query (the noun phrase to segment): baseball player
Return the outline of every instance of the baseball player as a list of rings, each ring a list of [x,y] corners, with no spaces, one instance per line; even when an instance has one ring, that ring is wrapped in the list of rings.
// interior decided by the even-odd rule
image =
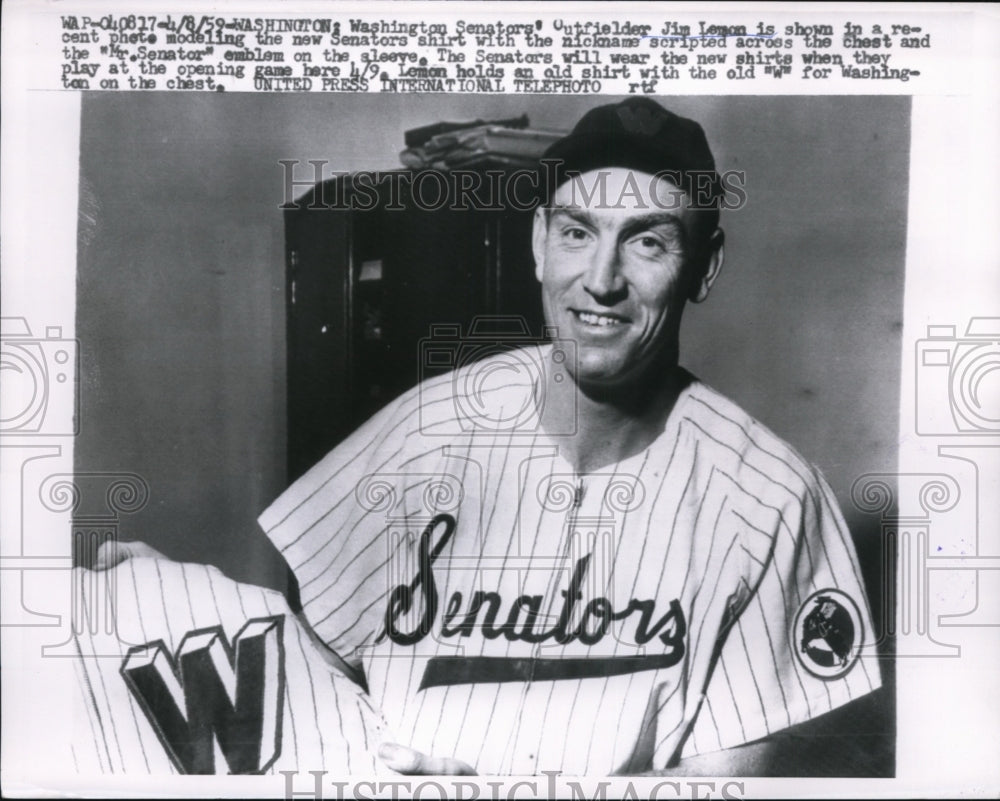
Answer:
[[[723,265],[723,233],[718,227],[719,178],[702,128],[644,97],[592,109],[546,156],[558,164],[555,183],[534,219],[533,249],[551,341],[510,350],[474,341],[429,343],[430,350],[451,351],[456,371],[427,380],[383,409],[284,493],[259,519],[296,574],[305,618],[318,638],[340,657],[393,732],[378,751],[385,765],[404,773],[595,774],[652,772],[749,775],[773,769],[774,733],[828,712],[881,686],[878,668],[859,657],[872,642],[872,628],[851,540],[827,482],[788,445],[678,364],[680,319],[686,304],[705,300]],[[496,351],[484,360],[463,362],[480,344]]]
[[[872,641],[872,628],[851,539],[828,484],[789,445],[678,365],[679,325],[686,303],[705,300],[723,265],[723,232],[717,227],[719,178],[702,128],[646,98],[594,108],[546,155],[560,164],[555,188],[534,218],[533,249],[547,323],[558,331],[552,342],[496,354],[420,384],[377,414],[282,495],[259,520],[297,575],[305,616],[320,639],[349,663],[400,740],[381,752],[388,765],[405,772],[610,774],[652,771],[745,775],[763,770],[775,747],[769,735],[831,710],[880,687],[879,669],[859,656]],[[476,343],[442,343],[463,358]]]
[[[386,738],[383,721],[361,689],[344,675],[337,661],[294,616],[281,593],[231,581],[213,567],[142,556],[162,556],[143,544],[128,544],[136,555],[103,572],[74,569],[74,643],[80,658],[73,661],[77,689],[64,747],[75,770],[83,774],[270,774],[282,771],[326,770],[334,774],[371,774],[386,768],[376,758],[376,746]],[[124,556],[103,548],[100,559],[113,562]]]

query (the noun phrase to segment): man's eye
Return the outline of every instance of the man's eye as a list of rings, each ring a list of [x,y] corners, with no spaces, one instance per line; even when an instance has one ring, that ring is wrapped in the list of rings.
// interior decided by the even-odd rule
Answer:
[[[633,242],[634,246],[643,254],[653,256],[665,253],[667,250],[665,243],[657,237],[649,235],[645,235],[634,238]]]
[[[669,254],[676,254],[681,252],[680,244],[672,239],[665,239],[661,236],[650,234],[643,234],[635,237],[627,243],[632,252],[646,258],[661,258]]]
[[[585,241],[589,238],[589,234],[585,229],[577,227],[571,227],[563,230],[562,234],[564,239],[572,243],[581,243]]]

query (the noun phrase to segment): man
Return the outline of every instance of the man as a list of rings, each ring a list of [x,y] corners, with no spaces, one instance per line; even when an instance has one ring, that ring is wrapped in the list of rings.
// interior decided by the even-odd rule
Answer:
[[[773,770],[774,734],[870,693],[881,684],[876,666],[858,658],[872,631],[851,541],[828,485],[788,445],[678,366],[680,318],[687,303],[705,301],[723,266],[723,236],[717,224],[720,181],[702,128],[643,97],[593,109],[546,155],[558,164],[556,184],[534,216],[533,250],[547,324],[556,332],[551,344],[494,355],[418,386],[382,410],[292,486],[259,519],[299,579],[304,618],[386,717],[392,737],[379,753],[388,766],[403,773],[666,773],[749,775]]]
[[[768,735],[835,708],[880,686],[878,669],[857,658],[872,632],[850,538],[826,481],[785,443],[678,366],[679,325],[685,304],[705,300],[723,265],[723,233],[717,226],[719,181],[702,128],[645,98],[594,108],[546,156],[560,163],[555,191],[534,217],[533,249],[546,320],[558,333],[553,345],[493,357],[421,385],[381,411],[284,494],[259,520],[298,577],[305,615],[321,639],[351,664],[403,745],[383,750],[389,764],[403,772],[597,773],[659,771],[748,774],[762,771],[771,750]],[[817,615],[837,611],[837,637],[815,637]]]

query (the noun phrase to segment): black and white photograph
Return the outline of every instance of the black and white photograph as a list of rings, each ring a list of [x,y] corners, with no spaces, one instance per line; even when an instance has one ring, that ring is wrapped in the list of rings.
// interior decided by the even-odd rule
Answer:
[[[636,33],[661,65],[657,87],[607,92],[564,72],[483,57],[468,71],[386,62],[343,83],[348,66],[301,67],[310,84],[257,62],[253,91],[217,87],[238,64],[169,69],[199,85],[140,84],[166,60],[165,35],[62,20],[58,50],[113,40],[138,56],[116,79],[63,52],[62,89],[5,91],[4,205],[3,251],[4,791],[15,795],[133,793],[275,797],[742,797],[892,792],[993,795],[1000,777],[974,750],[995,751],[997,685],[984,665],[997,656],[1000,541],[994,519],[1000,320],[994,231],[981,224],[996,207],[995,112],[974,98],[927,98],[897,71],[932,28],[876,33],[849,12],[758,15],[779,25],[702,26],[726,13],[691,13],[690,31],[659,3],[569,14],[551,7],[474,16],[468,4],[424,3],[426,22],[390,23],[392,9],[373,3],[368,28],[360,6],[247,11],[245,17],[323,17],[356,38],[453,34],[534,37],[575,24],[609,63],[615,37]],[[665,71],[691,39],[687,64],[781,70],[751,52],[780,39],[822,42],[830,16],[842,47],[887,52],[878,90],[810,91],[803,84],[826,60],[796,66],[791,91],[752,93],[735,80],[674,94]],[[921,755],[946,738],[970,743],[979,773],[933,766]],[[71,134],[37,127],[42,110],[74,120]],[[524,83],[518,91],[488,89],[505,74]],[[65,139],[43,166],[26,157]],[[995,57],[976,75],[995,84]],[[976,156],[961,177],[947,170]],[[932,708],[942,730],[923,728]]]

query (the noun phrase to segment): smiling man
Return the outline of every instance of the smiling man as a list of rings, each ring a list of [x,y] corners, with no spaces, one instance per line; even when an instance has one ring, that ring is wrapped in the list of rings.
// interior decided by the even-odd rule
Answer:
[[[697,214],[677,185],[668,179],[616,166],[582,173],[559,185],[551,205],[538,212],[533,235],[537,277],[542,285],[546,322],[576,344],[576,360],[570,366],[579,396],[569,398],[577,409],[578,431],[561,444],[582,473],[618,460],[646,447],[662,430],[684,376],[677,370],[680,319],[687,300],[704,301],[722,265],[722,232],[716,228],[706,236],[699,231]],[[574,412],[558,402],[568,396],[550,385],[542,420],[543,429],[557,429],[554,421]],[[594,199],[598,201],[587,206],[578,202],[578,196]],[[559,373],[550,369],[547,374],[551,381]]]
[[[871,653],[872,627],[851,539],[828,484],[790,446],[678,365],[680,322],[687,303],[705,301],[722,268],[724,236],[718,226],[721,183],[702,128],[644,97],[592,109],[549,153],[557,177],[534,219],[533,250],[551,340],[531,347],[501,348],[446,375],[427,380],[383,409],[286,491],[259,519],[296,574],[306,623],[384,715],[390,731],[379,755],[389,767],[402,773],[575,774],[781,775],[802,772],[784,734],[880,687],[879,666],[861,655]],[[338,710],[324,707],[315,719],[339,727]]]
[[[873,631],[850,538],[828,484],[791,447],[678,365],[680,322],[686,303],[705,301],[723,265],[723,235],[717,224],[721,184],[702,127],[642,97],[593,109],[545,155],[557,164],[555,189],[535,213],[533,251],[552,343],[500,353],[425,382],[380,412],[287,491],[259,520],[298,576],[305,616],[323,641],[350,663],[393,728],[396,744],[382,749],[387,764],[402,772],[625,773],[751,774],[782,771],[772,735],[863,696],[881,685],[877,665],[861,658]]]

